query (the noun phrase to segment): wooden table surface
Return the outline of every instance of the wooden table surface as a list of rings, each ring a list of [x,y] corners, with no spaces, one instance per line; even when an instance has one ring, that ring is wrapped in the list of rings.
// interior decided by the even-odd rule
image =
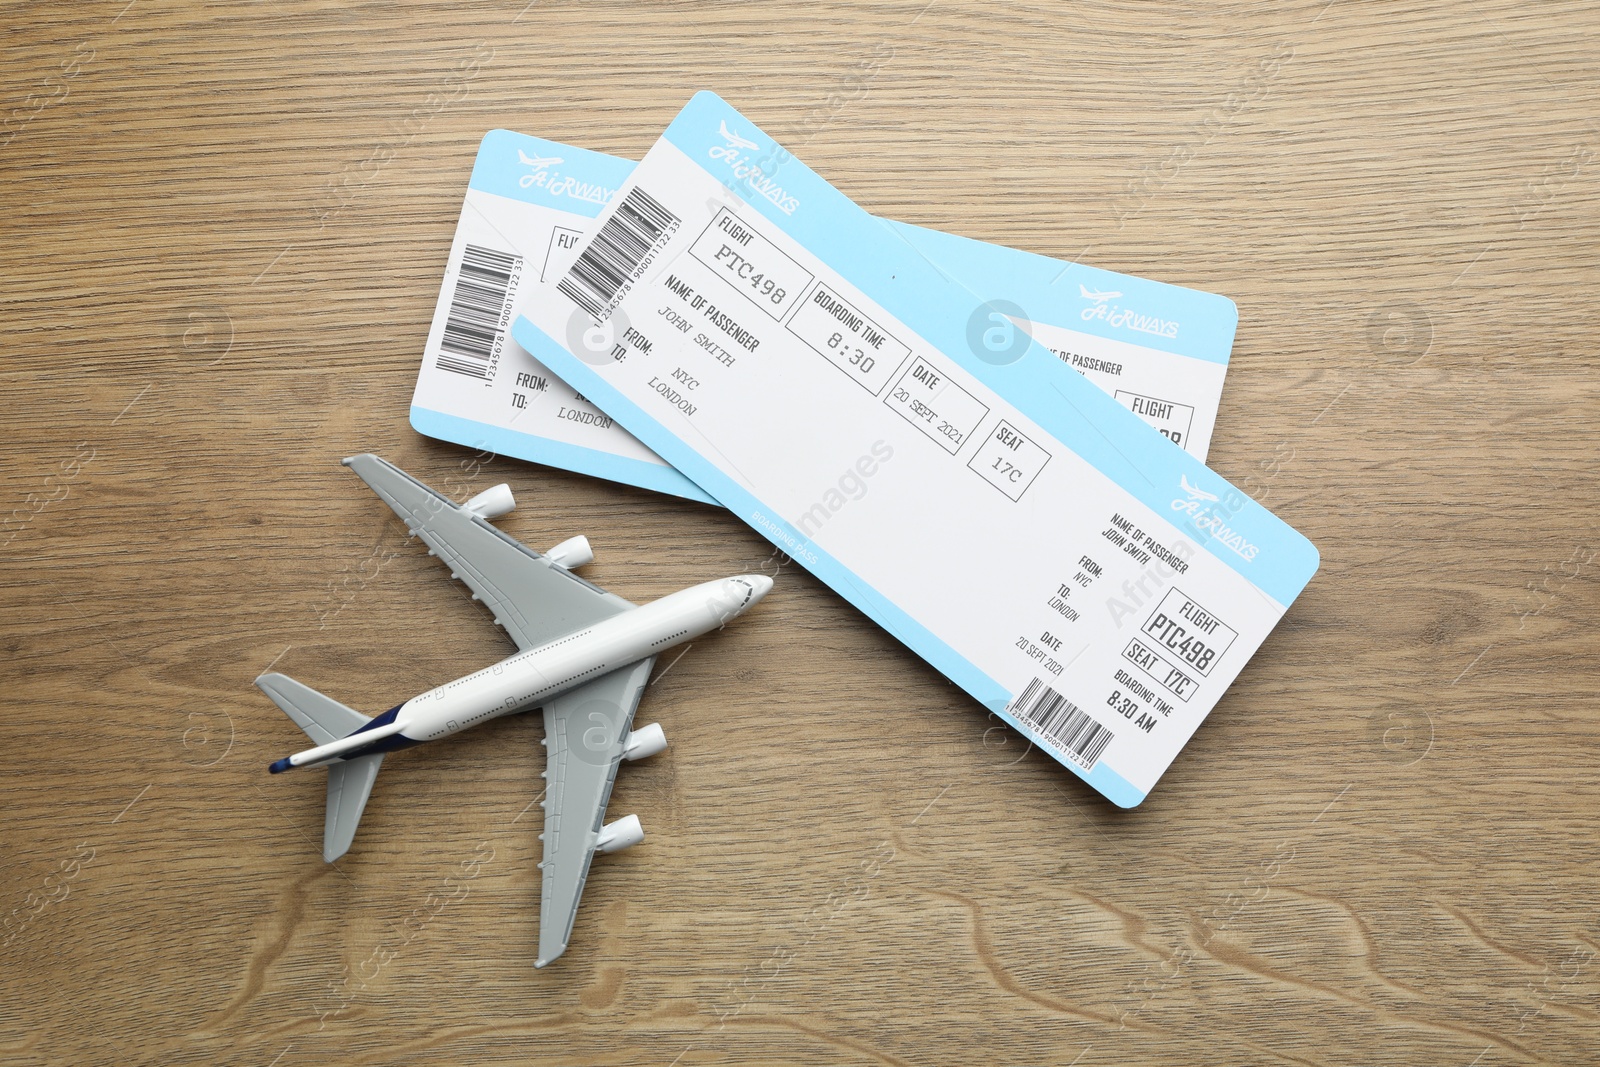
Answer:
[[[0,56],[4,444],[0,446],[0,812],[0,1062],[7,1064],[700,1064],[1459,1065],[1600,1063],[1600,787],[1596,302],[1600,276],[1600,7],[1593,2],[981,3],[228,3],[92,0],[6,10]],[[658,670],[641,714],[665,724],[673,749],[620,775],[611,812],[642,815],[647,844],[597,864],[567,957],[536,973],[539,717],[518,717],[391,760],[349,856],[323,864],[320,778],[265,774],[302,736],[250,683],[269,664],[371,712],[507,653],[504,636],[337,460],[373,450],[455,495],[509,480],[525,503],[503,526],[538,547],[586,532],[598,548],[590,576],[636,601],[767,562],[769,544],[719,511],[419,438],[405,414],[477,140],[498,126],[637,158],[696,88],[714,89],[877,213],[1232,296],[1242,315],[1210,464],[1313,538],[1322,570],[1142,808],[1116,811],[796,566],[755,613]]]

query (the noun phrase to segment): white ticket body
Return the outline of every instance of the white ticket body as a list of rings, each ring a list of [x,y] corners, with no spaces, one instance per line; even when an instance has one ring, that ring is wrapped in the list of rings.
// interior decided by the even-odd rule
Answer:
[[[599,216],[567,272],[532,288],[512,329],[523,347],[731,510],[1119,806],[1139,804],[1317,568],[1311,543],[1058,360],[1037,342],[1001,354],[973,337],[970,323],[986,301],[947,277],[904,239],[790,156],[714,94],[701,93],[685,108]]]
[[[494,130],[481,143],[452,246],[411,407],[414,428],[430,436],[694,499],[711,498],[539,364],[507,332],[523,287],[564,274],[581,237],[636,165],[630,161],[504,130]],[[1227,298],[896,223],[899,233],[937,266],[986,298],[970,312],[973,341],[993,360],[1019,355],[1030,334],[1196,457],[1204,460],[1215,421],[1237,320],[1236,308]],[[604,345],[610,335],[600,329],[583,343]]]

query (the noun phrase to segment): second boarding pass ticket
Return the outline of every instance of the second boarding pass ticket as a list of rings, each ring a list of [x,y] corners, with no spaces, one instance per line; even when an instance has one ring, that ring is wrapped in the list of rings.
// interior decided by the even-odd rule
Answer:
[[[710,497],[535,360],[511,338],[508,327],[523,290],[564,273],[591,224],[635,167],[632,161],[509,131],[494,130],[481,143],[452,246],[411,408],[412,424],[429,436],[708,502]],[[966,329],[972,350],[997,363],[1018,357],[1031,337],[1191,454],[1203,460],[1213,431],[1237,320],[1234,304],[1221,296],[1061,261],[902,223],[892,223],[900,237],[930,262],[983,297],[968,311]],[[591,351],[607,351],[618,342],[614,322],[587,325],[571,340]],[[840,350],[825,354],[847,360],[851,353]]]
[[[1310,542],[1153,429],[1033,339],[1004,354],[972,340],[973,311],[989,301],[956,282],[902,231],[865,213],[716,96],[702,92],[691,101],[592,223],[568,266],[529,288],[513,330],[521,346],[680,471],[1108,798],[1123,807],[1139,804],[1314,573],[1318,556]],[[590,344],[593,331],[606,332],[609,345]]]

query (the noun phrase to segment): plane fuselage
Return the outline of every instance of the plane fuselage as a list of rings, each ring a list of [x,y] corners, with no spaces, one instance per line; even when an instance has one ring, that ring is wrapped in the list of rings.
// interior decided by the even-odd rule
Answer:
[[[745,575],[703,583],[611,617],[540,646],[523,650],[486,668],[423,693],[383,713],[351,735],[279,760],[270,769],[275,773],[293,768],[324,765],[390,751],[447,736],[497,717],[535,708],[558,694],[721,627],[759,601],[771,587],[771,579],[763,575]]]

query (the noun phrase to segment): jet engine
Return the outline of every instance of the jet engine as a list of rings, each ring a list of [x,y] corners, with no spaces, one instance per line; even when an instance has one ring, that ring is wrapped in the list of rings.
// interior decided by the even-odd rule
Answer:
[[[662,727],[656,722],[637,730],[631,731],[625,741],[622,756],[624,760],[631,761],[650,757],[664,750],[668,744]]]
[[[644,833],[638,817],[630,814],[607,825],[601,830],[596,845],[596,851],[604,853],[617,852],[639,843],[644,840]]]
[[[562,542],[547,551],[545,556],[558,565],[570,570],[579,568],[593,561],[594,557],[591,545],[585,536],[580,535]]]
[[[508,484],[500,483],[485,490],[474,496],[462,506],[486,520],[494,520],[511,512],[515,506],[514,496]]]

